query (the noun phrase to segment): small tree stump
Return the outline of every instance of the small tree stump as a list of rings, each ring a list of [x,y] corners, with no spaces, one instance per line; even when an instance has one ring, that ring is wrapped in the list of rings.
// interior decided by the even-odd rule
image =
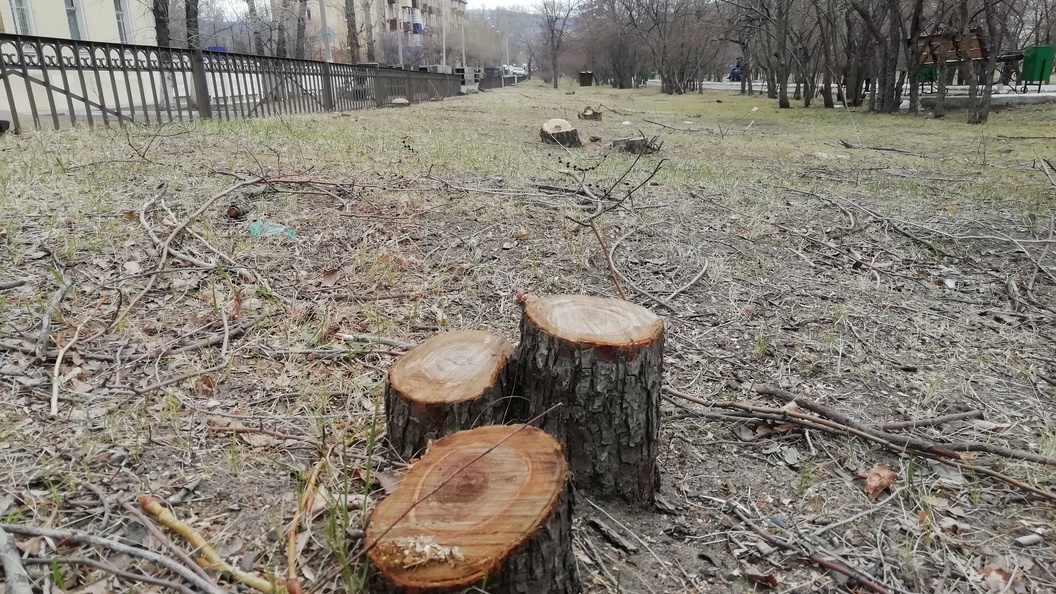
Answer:
[[[576,116],[580,119],[587,120],[602,121],[602,112],[600,108],[596,110],[588,105],[585,109]]]
[[[660,150],[662,143],[658,141],[658,137],[648,138],[643,136],[639,137],[621,138],[612,141],[613,148],[626,151],[635,154],[652,154]]]
[[[433,442],[424,456],[412,465],[395,492],[380,502],[372,512],[365,537],[368,556],[384,582],[371,591],[425,594],[454,591],[478,585],[491,594],[574,594],[580,591],[571,535],[571,501],[568,489],[568,468],[560,447],[548,434],[532,426],[487,426],[453,434]]]
[[[478,330],[467,330],[440,334],[430,338],[401,357],[390,369],[385,397],[387,438],[398,455],[408,460],[422,453],[429,441],[461,430],[502,421],[496,402],[502,397],[507,364],[515,349],[505,337]]]
[[[564,445],[576,487],[603,498],[618,498],[631,503],[651,503],[660,482],[656,462],[658,449],[662,370],[663,322],[644,307],[624,301],[584,296],[552,296],[528,300],[521,322],[521,341],[517,358],[518,375],[527,409],[520,412],[527,419],[558,403],[563,404],[544,418],[542,427]]]
[[[579,137],[578,131],[566,120],[554,118],[544,122],[540,130],[540,137],[544,142],[552,144],[557,144],[568,147],[581,147],[582,143]]]

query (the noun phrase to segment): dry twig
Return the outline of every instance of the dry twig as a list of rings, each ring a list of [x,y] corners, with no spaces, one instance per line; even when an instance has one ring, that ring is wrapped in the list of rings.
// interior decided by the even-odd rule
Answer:
[[[4,570],[8,594],[32,594],[31,583],[25,570],[20,556],[13,540],[4,529],[0,527],[0,558],[2,558],[2,566]]]

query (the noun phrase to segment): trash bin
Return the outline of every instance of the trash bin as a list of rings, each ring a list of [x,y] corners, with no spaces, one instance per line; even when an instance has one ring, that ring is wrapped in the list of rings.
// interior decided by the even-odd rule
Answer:
[[[1024,48],[1023,52],[1024,56],[1022,75],[1023,82],[1038,82],[1044,84],[1048,84],[1053,70],[1054,46],[1035,46]]]
[[[593,71],[583,71],[579,73],[579,82],[580,86],[592,86],[593,82]]]

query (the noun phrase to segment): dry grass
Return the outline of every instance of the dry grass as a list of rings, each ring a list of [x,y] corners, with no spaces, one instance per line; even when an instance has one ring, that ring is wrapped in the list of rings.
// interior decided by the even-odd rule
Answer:
[[[321,480],[330,510],[309,527],[300,565],[319,575],[359,547],[360,511],[377,496],[370,470],[399,471],[377,441],[380,387],[397,347],[337,340],[337,333],[378,335],[414,343],[443,328],[487,328],[517,338],[517,292],[616,295],[595,238],[565,217],[585,212],[574,196],[544,193],[538,185],[634,187],[664,158],[659,173],[621,208],[599,219],[634,300],[656,309],[668,322],[667,381],[678,389],[718,400],[762,400],[744,389],[755,382],[786,386],[867,422],[931,416],[961,409],[983,409],[987,420],[915,431],[920,437],[984,441],[1056,455],[1054,321],[1056,249],[1016,240],[1050,237],[1056,190],[1039,168],[1052,149],[1056,135],[1056,107],[1041,106],[997,112],[983,127],[916,116],[877,116],[840,110],[777,110],[771,101],[718,91],[670,98],[645,90],[577,89],[574,96],[532,85],[395,110],[151,129],[67,130],[0,138],[1,279],[26,283],[0,292],[0,512],[6,521],[78,527],[135,538],[125,518],[102,518],[89,484],[120,500],[142,492],[166,497],[199,478],[196,490],[176,510],[237,563],[251,556],[253,568],[284,571],[283,532],[318,451],[310,445],[262,434],[221,433],[210,427],[238,423],[338,445]],[[781,592],[847,589],[832,575],[760,553],[750,532],[727,528],[713,498],[737,501],[801,534],[872,508],[875,512],[826,535],[825,546],[882,582],[915,592],[1048,592],[1056,588],[1056,520],[1051,507],[1005,485],[916,458],[893,456],[857,441],[795,431],[736,442],[757,430],[695,416],[699,406],[665,403],[663,488],[676,516],[607,508],[654,549],[631,557],[609,548],[584,526],[578,538],[594,540],[619,588],[593,565],[584,565],[585,584],[593,593],[751,590],[746,562],[778,577]],[[209,264],[217,258],[207,243],[235,262],[199,269],[171,256],[142,300],[128,310],[158,264],[157,247],[138,218],[145,204],[145,223],[162,239],[209,197],[238,181],[238,175],[302,180],[240,197],[256,219],[280,222],[295,231],[295,239],[252,237],[247,224],[226,219],[227,196],[205,211],[171,246]],[[640,160],[592,146],[570,153],[538,143],[538,125],[552,116],[573,120],[585,104],[607,106],[604,121],[582,126],[581,133],[611,139],[640,130],[663,137],[662,152]],[[51,316],[51,352],[82,332],[59,366],[59,416],[48,416],[54,360],[32,355],[49,302],[65,278],[72,285]],[[978,454],[975,460],[1045,489],[1056,490],[1054,468]],[[868,501],[855,477],[879,463],[898,472],[897,496],[881,505]],[[71,590],[99,577],[72,567],[56,573]],[[1031,530],[1044,536],[1041,545],[1015,548],[1012,541]],[[362,575],[352,570],[342,586],[354,592]],[[911,154],[842,146],[841,139],[855,146],[896,148]]]

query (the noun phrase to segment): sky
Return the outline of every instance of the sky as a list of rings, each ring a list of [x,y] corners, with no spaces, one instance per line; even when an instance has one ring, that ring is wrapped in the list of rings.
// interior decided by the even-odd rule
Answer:
[[[531,0],[521,1],[519,2],[515,0],[467,0],[467,9],[471,10],[478,9],[490,9],[495,8],[517,6],[517,5],[524,6],[531,4]]]

